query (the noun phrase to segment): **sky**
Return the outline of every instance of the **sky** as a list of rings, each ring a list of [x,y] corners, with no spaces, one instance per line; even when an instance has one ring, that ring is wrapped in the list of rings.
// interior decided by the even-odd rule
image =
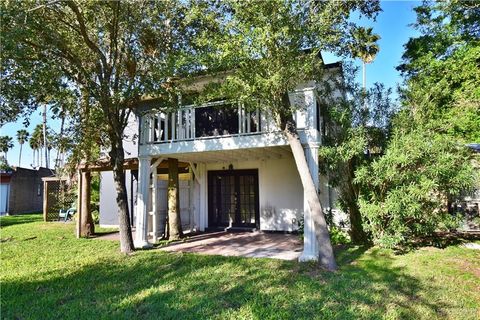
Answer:
[[[372,64],[367,65],[367,87],[376,82],[380,82],[394,89],[402,82],[399,72],[394,69],[399,65],[404,50],[403,45],[407,42],[410,37],[414,37],[418,35],[409,24],[414,23],[416,18],[413,8],[421,4],[419,1],[381,1],[382,10],[377,17],[376,21],[360,20],[362,26],[373,27],[373,31],[381,36],[379,43],[380,51]],[[7,135],[14,138],[14,147],[8,151],[7,158],[9,165],[18,166],[20,147],[15,137],[17,130],[25,128],[23,124],[23,118],[18,121],[13,123],[8,123],[0,128],[0,136]],[[33,152],[26,142],[23,147],[21,167],[31,168],[33,161]],[[30,117],[30,126],[25,129],[31,133],[36,125],[42,122],[41,110],[39,109]],[[51,119],[51,113],[48,113],[48,125],[57,132],[59,131],[59,121],[55,119]],[[340,60],[332,54],[326,52],[322,54],[326,64]],[[52,167],[56,155],[56,151],[52,150],[50,167]],[[361,62],[357,60],[353,62],[360,68]],[[362,82],[361,75],[359,72],[358,82]]]

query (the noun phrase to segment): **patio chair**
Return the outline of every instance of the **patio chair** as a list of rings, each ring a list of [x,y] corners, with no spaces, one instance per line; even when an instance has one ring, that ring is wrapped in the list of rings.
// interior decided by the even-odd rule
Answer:
[[[73,218],[73,216],[76,212],[76,208],[73,207],[66,210],[62,209],[59,210],[59,216],[58,220],[60,221],[62,218],[65,222],[68,220]]]

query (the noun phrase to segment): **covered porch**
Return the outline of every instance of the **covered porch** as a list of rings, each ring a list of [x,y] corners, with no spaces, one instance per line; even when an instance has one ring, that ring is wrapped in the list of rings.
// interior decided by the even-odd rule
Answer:
[[[303,241],[286,255],[290,258],[305,261],[318,259],[318,249],[313,222],[307,203],[304,198],[303,189],[289,145],[280,145],[273,146],[262,146],[246,148],[238,148],[182,152],[175,151],[168,153],[166,149],[156,153],[153,145],[146,148],[140,147],[138,191],[136,211],[136,222],[135,247],[140,248],[148,248],[153,246],[159,234],[153,229],[159,217],[158,189],[155,176],[156,167],[163,163],[169,158],[173,158],[182,163],[188,163],[191,176],[191,193],[193,218],[192,231],[201,232],[216,230],[227,230],[247,226],[252,230],[265,231],[257,234],[248,233],[235,239],[242,239],[248,243],[254,242],[254,249],[242,245],[242,241],[238,242],[229,239],[232,235],[225,233],[220,238],[210,237],[175,245],[166,250],[189,252],[203,252],[207,254],[215,254],[230,251],[229,255],[274,256],[282,252],[283,241],[269,241],[278,236],[289,238],[294,237],[297,243],[299,238],[295,235],[271,234],[267,232],[296,232],[303,219],[304,235]],[[306,144],[305,151],[311,172],[318,173],[318,144]],[[252,188],[240,185],[246,181],[257,185]],[[319,183],[318,174],[314,174],[314,180],[318,187]],[[219,209],[227,212],[222,218]],[[224,246],[229,243],[233,246],[227,250]],[[257,207],[254,215],[252,205]],[[255,194],[248,194],[256,188]],[[249,197],[254,200],[247,202]],[[245,204],[242,210],[242,200]],[[219,248],[218,243],[224,244]]]

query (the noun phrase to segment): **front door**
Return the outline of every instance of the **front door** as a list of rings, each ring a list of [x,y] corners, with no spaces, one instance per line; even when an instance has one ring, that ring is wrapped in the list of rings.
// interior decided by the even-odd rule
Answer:
[[[258,170],[236,170],[214,171],[209,171],[208,176],[208,191],[209,197],[208,201],[209,215],[209,227],[258,227],[259,217],[258,177]]]

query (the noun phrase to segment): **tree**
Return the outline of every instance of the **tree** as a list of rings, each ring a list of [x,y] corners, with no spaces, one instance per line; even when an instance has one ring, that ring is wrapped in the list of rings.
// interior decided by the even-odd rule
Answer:
[[[351,25],[348,18],[351,11],[357,10],[368,17],[374,17],[379,8],[378,2],[351,1],[339,3],[316,1],[286,1],[278,0],[253,2],[225,1],[201,7],[199,11],[204,18],[216,21],[219,31],[211,33],[198,34],[199,39],[211,45],[202,62],[210,72],[218,71],[223,81],[210,86],[204,94],[207,99],[213,96],[220,96],[238,100],[251,108],[261,106],[270,111],[289,142],[307,199],[308,205],[314,217],[320,250],[319,255],[320,264],[330,270],[337,269],[322,208],[306,159],[293,119],[293,113],[299,106],[290,102],[288,94],[300,84],[309,81],[323,81],[323,63],[319,57],[321,50],[333,50],[341,54],[348,54],[348,48],[345,40],[349,38]],[[223,73],[219,70],[230,70]]]
[[[4,153],[5,157],[5,160],[8,161],[8,155],[7,157],[8,151],[8,150],[12,148],[13,146],[12,137],[8,136],[0,136],[0,151]]]
[[[36,151],[37,160],[36,165],[40,167],[43,165],[42,158],[42,151],[44,147],[43,130],[43,126],[42,124],[38,124],[34,129],[32,133],[32,135],[30,139],[30,145],[35,154]]]
[[[39,149],[38,141],[35,139],[33,133],[32,136],[29,141],[30,148],[32,149],[33,153],[32,161],[33,161],[31,165],[33,167],[35,167],[39,165],[37,160],[36,157],[37,150]]]
[[[363,89],[366,90],[366,64],[370,63],[374,60],[376,56],[379,51],[379,47],[377,41],[382,38],[377,34],[373,34],[373,28],[357,27],[351,30],[352,41],[349,46],[353,56],[362,59],[362,69]]]
[[[364,185],[367,192],[361,195],[360,209],[365,220],[365,228],[371,232],[376,243],[389,247],[407,246],[417,238],[432,235],[433,231],[453,228],[452,204],[462,191],[470,188],[479,174],[472,167],[471,156],[464,143],[478,141],[480,124],[480,74],[478,70],[478,60],[480,56],[480,3],[464,1],[450,1],[445,2],[425,2],[415,9],[417,16],[416,28],[420,31],[420,36],[409,40],[399,69],[405,78],[405,85],[401,91],[402,109],[394,119],[392,134],[384,155],[357,172],[357,182]]]
[[[417,20],[415,27],[420,31],[421,35],[408,41],[405,47],[402,64],[397,68],[405,78],[405,87],[402,91],[402,98],[413,120],[412,125],[423,127],[430,130],[446,134],[457,140],[465,142],[478,142],[480,138],[480,90],[480,74],[478,70],[478,58],[480,54],[480,3],[471,1],[450,1],[434,3],[428,2],[414,9],[417,13]]]
[[[195,69],[195,64],[191,62],[192,48],[190,39],[197,33],[198,22],[185,18],[188,12],[185,2],[167,1],[158,2],[146,1],[127,2],[111,1],[80,2],[74,1],[59,1],[47,2],[38,6],[35,1],[23,2],[2,2],[2,12],[5,44],[2,53],[5,63],[2,63],[2,101],[9,101],[2,106],[4,114],[18,116],[43,103],[53,104],[62,102],[61,96],[66,92],[70,97],[77,97],[75,107],[82,106],[81,110],[68,110],[78,120],[77,133],[84,135],[80,128],[100,128],[105,130],[106,145],[110,148],[109,154],[117,193],[116,198],[119,210],[120,248],[122,252],[130,252],[134,249],[130,225],[123,167],[124,163],[123,134],[130,115],[145,96],[157,97],[160,105],[166,108],[176,102],[176,91],[170,79]]]
[[[345,95],[337,95],[327,87],[323,89],[319,95],[322,104],[324,128],[324,134],[319,152],[320,156],[320,169],[328,178],[330,184],[337,189],[340,208],[349,215],[350,228],[349,233],[353,243],[363,244],[369,242],[369,235],[364,231],[363,221],[358,202],[361,191],[361,185],[355,181],[357,169],[367,165],[376,157],[382,154],[386,144],[390,126],[390,120],[396,109],[390,98],[391,90],[384,88],[382,84],[377,83],[370,89],[366,91],[355,82],[356,71],[345,66],[343,81],[337,81],[336,86],[341,88]],[[363,108],[367,101],[368,109]],[[330,82],[336,80],[331,78]]]
[[[21,164],[22,148],[24,143],[28,141],[29,135],[28,131],[24,130],[26,129],[22,129],[17,131],[17,135],[16,135],[18,143],[20,144],[19,160],[18,165],[20,168]]]
[[[448,230],[453,227],[454,220],[448,209],[448,200],[460,194],[462,190],[468,189],[475,182],[475,172],[470,163],[468,151],[446,135],[424,130],[420,128],[407,133],[396,130],[386,150],[385,155],[373,162],[370,167],[365,166],[356,171],[356,182],[365,185],[364,192],[360,198],[360,209],[366,221],[364,226],[373,236],[374,243],[389,248],[395,248],[408,246],[420,237],[432,235],[435,230]]]

